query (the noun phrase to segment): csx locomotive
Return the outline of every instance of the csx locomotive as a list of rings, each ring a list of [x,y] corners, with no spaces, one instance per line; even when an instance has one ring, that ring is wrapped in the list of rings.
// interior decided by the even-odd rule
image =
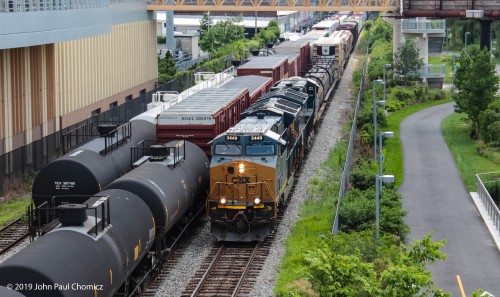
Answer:
[[[207,211],[211,221],[211,228],[216,240],[233,241],[261,241],[272,232],[279,207],[283,204],[293,185],[295,169],[303,158],[312,134],[317,113],[322,101],[321,87],[313,79],[294,77],[277,83],[272,90],[261,98],[241,115],[242,120],[236,125],[214,139],[210,169],[210,193],[207,202]]]

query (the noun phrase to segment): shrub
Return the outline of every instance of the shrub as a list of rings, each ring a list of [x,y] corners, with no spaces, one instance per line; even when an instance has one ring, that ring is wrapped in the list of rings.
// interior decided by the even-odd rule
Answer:
[[[374,187],[376,173],[377,175],[378,168],[376,163],[370,160],[359,160],[351,171],[349,180],[352,187],[361,190],[366,190]]]
[[[166,43],[166,36],[157,36],[157,43]]]

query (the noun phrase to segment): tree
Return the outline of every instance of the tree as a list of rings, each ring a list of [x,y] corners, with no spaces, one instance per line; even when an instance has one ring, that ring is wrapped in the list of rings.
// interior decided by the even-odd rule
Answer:
[[[452,97],[456,104],[455,111],[466,113],[468,118],[472,123],[474,135],[479,136],[479,116],[482,111],[487,109],[488,105],[496,98],[495,96],[498,89],[499,79],[495,71],[495,65],[490,60],[490,53],[486,48],[481,50],[476,46],[470,46],[467,52],[463,52],[459,58],[457,63],[459,66],[456,72],[455,81],[455,85],[458,90]]]
[[[223,46],[245,38],[244,33],[244,27],[241,25],[236,24],[241,22],[242,18],[240,17],[234,19],[224,20],[219,21],[215,24],[212,24],[212,20],[208,20],[208,14],[205,14],[200,22],[200,40],[199,44],[201,49],[206,52],[213,53]]]
[[[164,58],[162,60],[158,55],[158,70],[159,74],[158,83],[160,85],[162,85],[169,81],[173,79],[177,71],[174,59],[170,53],[170,51],[167,51]]]
[[[394,71],[395,77],[399,80],[403,81],[406,86],[408,81],[413,81],[419,79],[420,77],[418,70],[423,65],[423,61],[419,57],[419,50],[415,46],[415,42],[412,40],[405,40],[405,42],[400,45],[397,53],[394,58]]]

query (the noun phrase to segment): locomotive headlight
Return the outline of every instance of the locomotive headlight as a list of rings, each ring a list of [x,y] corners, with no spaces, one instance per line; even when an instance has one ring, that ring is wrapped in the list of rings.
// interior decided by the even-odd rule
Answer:
[[[256,205],[261,203],[261,198],[257,197],[254,199],[254,204],[256,204]]]
[[[244,163],[240,163],[239,166],[239,173],[244,173],[245,171],[245,167]]]
[[[224,205],[224,203],[225,205],[227,201],[225,197],[221,197],[220,200],[220,204]]]

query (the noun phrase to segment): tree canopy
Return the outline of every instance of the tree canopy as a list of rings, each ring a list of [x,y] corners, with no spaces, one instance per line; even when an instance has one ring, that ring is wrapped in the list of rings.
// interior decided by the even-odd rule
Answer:
[[[214,24],[213,19],[210,18],[208,13],[204,13],[202,18],[200,21],[200,40],[199,44],[201,49],[207,52],[212,53],[223,46],[245,38],[244,31],[244,27],[237,24],[242,21],[241,17],[225,20],[221,20]]]
[[[463,52],[457,61],[457,67],[455,81],[455,85],[458,90],[452,97],[456,104],[455,111],[466,113],[469,120],[471,121],[475,135],[479,135],[479,121],[481,112],[487,109],[489,104],[495,100],[499,82],[499,78],[495,71],[495,65],[490,60],[490,53],[486,48],[481,50],[476,46],[470,46],[467,52]]]
[[[417,80],[420,76],[418,69],[423,65],[423,61],[419,57],[419,51],[420,50],[416,49],[414,40],[407,40],[399,46],[398,51],[394,58],[394,73],[396,77],[400,80],[405,82]]]

